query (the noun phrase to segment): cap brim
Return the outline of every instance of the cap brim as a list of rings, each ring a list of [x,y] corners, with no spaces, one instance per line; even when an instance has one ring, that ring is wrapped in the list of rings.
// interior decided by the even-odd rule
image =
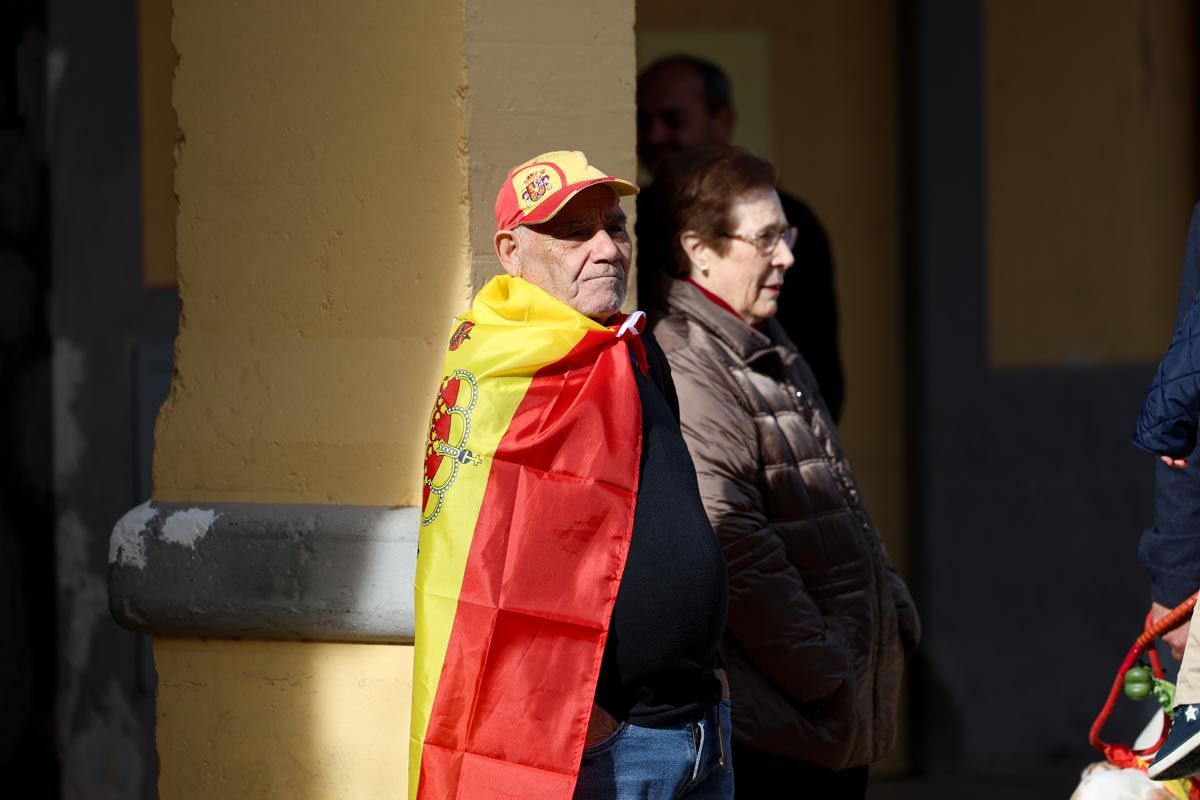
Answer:
[[[614,177],[601,177],[579,182],[560,189],[558,193],[561,197],[552,196],[545,201],[530,215],[519,222],[520,225],[535,225],[549,221],[577,195],[582,191],[597,185],[610,185],[618,196],[629,196],[636,195],[639,191],[639,187],[629,181]],[[541,213],[544,208],[546,213]]]

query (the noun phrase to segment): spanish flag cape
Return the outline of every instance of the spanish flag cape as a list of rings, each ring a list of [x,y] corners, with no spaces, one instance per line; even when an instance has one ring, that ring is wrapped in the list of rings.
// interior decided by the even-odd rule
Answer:
[[[424,500],[415,586],[416,637],[409,772],[409,798],[514,799],[570,798],[574,789],[612,609],[618,592],[632,530],[641,452],[641,408],[632,365],[645,369],[645,352],[632,317],[617,329],[594,322],[524,280],[503,276],[492,280],[478,293],[471,311],[458,317],[450,339],[426,448]]]

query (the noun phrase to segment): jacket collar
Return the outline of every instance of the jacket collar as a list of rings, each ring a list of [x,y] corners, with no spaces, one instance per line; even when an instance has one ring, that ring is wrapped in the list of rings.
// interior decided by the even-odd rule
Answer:
[[[699,288],[686,281],[661,274],[658,288],[665,299],[668,313],[677,314],[695,322],[721,341],[743,362],[753,366],[760,362],[757,368],[772,372],[772,367],[787,367],[796,359],[796,350],[780,324],[773,317],[765,322],[761,331],[751,326],[706,298]]]

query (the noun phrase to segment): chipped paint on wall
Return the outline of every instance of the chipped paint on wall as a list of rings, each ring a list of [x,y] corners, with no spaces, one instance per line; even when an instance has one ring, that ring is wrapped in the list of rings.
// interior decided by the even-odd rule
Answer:
[[[147,567],[146,542],[148,538],[158,537],[163,541],[193,549],[212,529],[215,522],[221,515],[213,510],[193,507],[173,512],[163,519],[160,526],[151,526],[158,516],[161,509],[151,505],[151,501],[146,501],[125,514],[115,525],[109,540],[108,563],[143,569]]]
[[[205,536],[211,529],[214,522],[219,515],[212,510],[193,507],[185,510],[175,512],[165,520],[162,529],[162,537],[166,541],[185,546],[194,549],[197,541]]]
[[[157,510],[150,506],[150,502],[146,501],[128,512],[118,521],[110,538],[108,560],[109,564],[119,563],[123,565],[144,569],[146,565],[144,538],[149,524],[157,514]]]

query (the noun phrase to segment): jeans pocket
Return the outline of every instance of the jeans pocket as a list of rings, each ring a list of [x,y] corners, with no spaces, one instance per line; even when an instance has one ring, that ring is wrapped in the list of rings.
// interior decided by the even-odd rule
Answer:
[[[723,766],[726,772],[733,772],[732,757],[732,736],[731,703],[729,698],[723,698],[720,702],[718,712],[720,720],[720,734],[722,738],[722,756]]]
[[[628,722],[624,721],[619,723],[613,731],[602,739],[590,745],[585,746],[582,752],[583,757],[593,756],[603,752],[609,749],[615,745],[621,736],[625,733],[629,726]]]

